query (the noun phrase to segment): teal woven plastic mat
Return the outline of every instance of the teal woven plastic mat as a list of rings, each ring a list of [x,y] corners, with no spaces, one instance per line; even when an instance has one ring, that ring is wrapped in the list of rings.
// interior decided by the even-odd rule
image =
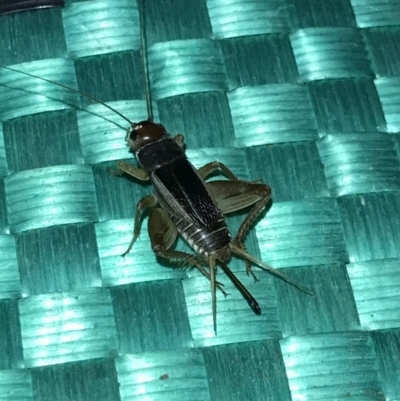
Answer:
[[[266,182],[273,190],[273,205],[261,216],[246,241],[249,252],[315,292],[312,297],[254,267],[259,282],[246,275],[244,262],[234,258],[229,265],[260,303],[263,315],[256,316],[222,271],[217,274],[229,296],[217,293],[217,336],[212,329],[210,282],[197,271],[175,269],[155,257],[151,250],[145,217],[140,237],[129,256],[121,257],[131,239],[135,205],[152,187],[112,174],[118,160],[136,163],[124,144],[126,122],[100,105],[54,84],[0,68],[0,401],[213,401],[400,400],[400,2],[396,0],[146,0],[145,12],[151,89],[156,117],[172,135],[184,133],[189,158],[197,167],[218,159],[242,179]],[[135,122],[146,118],[137,8],[136,0],[67,1],[64,8],[42,9],[0,16],[0,64],[67,85],[107,102]],[[245,214],[227,217],[232,234],[237,230]],[[180,240],[177,249],[190,249]]]

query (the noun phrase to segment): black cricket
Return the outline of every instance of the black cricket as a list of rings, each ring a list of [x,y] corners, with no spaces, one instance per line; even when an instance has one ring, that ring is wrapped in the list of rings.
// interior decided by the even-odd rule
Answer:
[[[147,208],[149,212],[148,228],[152,249],[156,255],[180,266],[197,268],[211,281],[213,326],[216,333],[216,287],[226,295],[221,283],[216,281],[216,267],[219,265],[248,303],[254,313],[261,314],[261,308],[256,300],[228,267],[227,263],[234,254],[245,260],[247,274],[251,274],[256,279],[251,269],[251,263],[271,273],[304,292],[313,295],[310,290],[291,280],[282,273],[247,253],[244,243],[245,237],[255,221],[270,200],[271,188],[264,183],[239,180],[228,167],[217,161],[211,162],[197,170],[186,157],[184,139],[183,135],[170,136],[162,125],[154,122],[147,64],[147,51],[145,43],[144,14],[144,0],[138,0],[140,23],[140,31],[142,58],[148,119],[134,124],[124,115],[94,97],[59,83],[8,67],[3,68],[49,82],[85,96],[98,103],[102,104],[130,123],[126,138],[127,145],[135,155],[140,167],[134,166],[122,161],[118,162],[119,171],[127,174],[141,181],[150,180],[153,186],[153,194],[145,197],[137,203],[134,225],[134,233],[130,244],[123,257],[129,252],[140,233],[141,213]],[[232,240],[224,215],[246,208],[251,208],[235,236]],[[194,250],[195,255],[174,250],[173,246],[180,234]],[[218,169],[227,179],[218,181],[206,182],[207,178]]]

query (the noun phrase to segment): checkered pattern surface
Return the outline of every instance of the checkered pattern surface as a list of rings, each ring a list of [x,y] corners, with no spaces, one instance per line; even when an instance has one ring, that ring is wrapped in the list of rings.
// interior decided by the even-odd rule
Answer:
[[[125,260],[121,256],[131,238],[135,205],[152,187],[110,174],[120,159],[135,163],[124,144],[126,122],[97,103],[51,83],[0,68],[0,401],[90,401],[173,400],[192,401],[400,400],[400,4],[398,0],[146,0],[145,13],[151,88],[156,117],[173,134],[184,133],[190,160],[198,167],[215,159],[227,164],[241,179],[262,180],[273,188],[273,204],[258,221],[246,242],[250,252],[314,291],[312,297],[255,268],[258,282],[246,276],[243,261],[233,259],[230,266],[261,304],[263,315],[255,316],[224,274],[217,275],[230,295],[217,294],[218,335],[213,333],[209,282],[198,272],[174,269],[152,255],[145,218],[140,237]],[[138,25],[139,18],[136,0],[69,1],[64,8],[43,9],[0,16],[0,64],[67,85],[107,102],[135,122],[146,118]],[[233,234],[245,216],[240,213],[227,219]],[[176,247],[188,250],[181,240]]]

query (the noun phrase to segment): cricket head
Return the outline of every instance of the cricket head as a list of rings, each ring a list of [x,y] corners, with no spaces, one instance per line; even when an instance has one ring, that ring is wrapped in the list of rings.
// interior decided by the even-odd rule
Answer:
[[[153,142],[156,142],[163,138],[168,137],[166,129],[161,125],[148,120],[145,120],[138,123],[133,123],[128,129],[126,137],[126,142],[132,151],[136,153],[140,148]]]

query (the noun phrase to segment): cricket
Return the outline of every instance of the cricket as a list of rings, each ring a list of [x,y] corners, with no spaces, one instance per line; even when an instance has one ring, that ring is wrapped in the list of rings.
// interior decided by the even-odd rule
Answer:
[[[248,254],[244,243],[247,235],[271,198],[271,187],[261,182],[240,180],[229,168],[219,161],[212,161],[196,170],[185,154],[184,136],[180,134],[171,136],[163,125],[154,121],[152,104],[148,63],[145,24],[145,0],[138,0],[141,60],[144,72],[144,88],[147,111],[147,119],[139,122],[133,122],[112,107],[91,96],[59,83],[8,67],[4,68],[50,82],[75,92],[105,106],[126,120],[129,124],[125,139],[127,145],[136,158],[138,166],[122,161],[116,163],[120,175],[128,175],[140,182],[150,181],[153,189],[152,194],[144,197],[137,203],[133,227],[133,236],[128,248],[122,256],[134,250],[134,244],[140,234],[141,229],[142,213],[148,212],[148,230],[152,249],[156,256],[166,260],[173,266],[183,268],[196,268],[210,281],[211,289],[212,317],[214,332],[217,333],[217,316],[216,291],[219,290],[226,295],[222,285],[216,278],[217,266],[221,268],[241,294],[255,314],[261,314],[261,306],[227,265],[233,255],[244,260],[247,274],[256,278],[252,270],[252,264],[272,274],[305,293],[312,295],[312,291],[289,278],[278,270]],[[250,209],[235,235],[231,235],[224,216],[244,209]],[[194,251],[192,254],[173,249],[178,236],[182,237]],[[214,172],[223,175],[224,179],[206,182]]]

